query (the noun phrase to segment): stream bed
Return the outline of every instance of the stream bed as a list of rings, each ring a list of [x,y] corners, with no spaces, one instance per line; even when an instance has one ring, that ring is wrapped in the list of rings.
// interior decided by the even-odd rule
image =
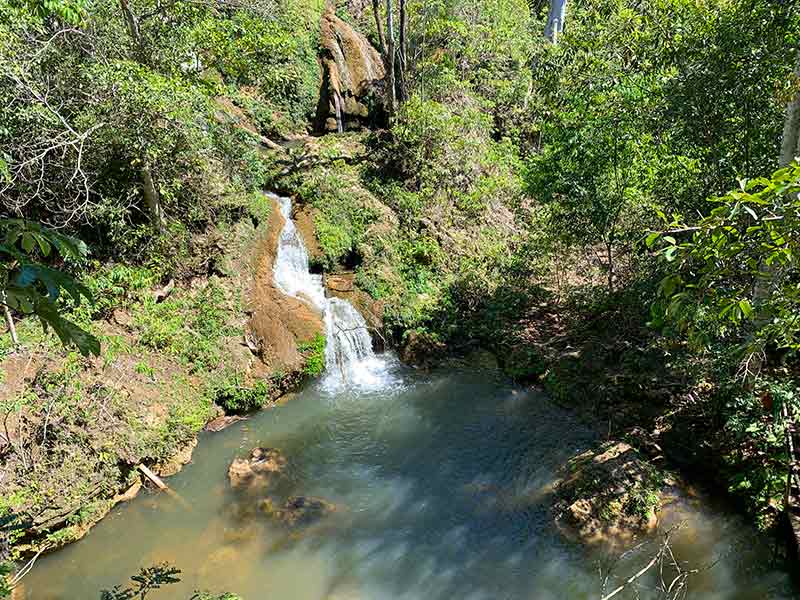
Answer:
[[[168,562],[182,570],[181,582],[153,593],[148,599],[188,599],[194,590],[231,591],[246,600],[542,600],[600,599],[601,580],[597,567],[610,557],[565,540],[552,522],[552,487],[559,465],[594,442],[596,435],[538,392],[517,388],[492,372],[469,369],[424,373],[401,366],[392,356],[376,357],[368,385],[346,387],[312,383],[284,404],[264,411],[217,434],[202,434],[191,464],[167,482],[190,507],[161,492],[143,492],[132,502],[119,506],[81,541],[40,559],[26,580],[24,598],[31,600],[90,600],[99,598],[99,590],[124,583],[142,567]],[[696,568],[718,560],[716,565],[690,579],[688,597],[708,599],[776,599],[793,597],[786,573],[770,566],[771,548],[735,515],[687,500],[666,514],[665,525],[678,518],[687,521],[673,543],[677,558]],[[259,511],[258,498],[232,491],[226,478],[229,463],[258,445],[278,448],[288,458],[287,478],[276,494],[315,496],[336,504],[337,510],[311,529],[292,534]],[[648,561],[653,548],[644,547],[618,562],[609,590]],[[654,579],[639,579],[641,598],[653,598]],[[636,598],[628,590],[615,598]]]

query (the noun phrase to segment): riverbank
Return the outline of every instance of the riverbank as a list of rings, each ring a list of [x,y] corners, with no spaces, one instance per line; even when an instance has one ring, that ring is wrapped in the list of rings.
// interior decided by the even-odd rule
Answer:
[[[195,242],[207,253],[208,274],[181,281],[161,281],[153,270],[111,264],[97,265],[85,280],[99,300],[91,315],[76,311],[72,316],[100,338],[104,353],[95,359],[62,350],[52,334],[46,334],[29,319],[19,323],[20,346],[12,347],[8,333],[0,339],[0,405],[4,424],[0,514],[16,516],[6,537],[9,558],[19,559],[56,549],[80,538],[118,503],[132,498],[143,484],[136,466],[145,465],[161,476],[173,475],[190,461],[198,432],[211,420],[221,415],[246,413],[272,403],[317,370],[322,346],[315,340],[319,329],[289,331],[264,342],[259,335],[259,315],[272,306],[266,301],[276,293],[259,284],[265,278],[271,282],[271,266],[281,222],[271,199],[264,195],[257,212],[223,230],[209,230]],[[283,328],[295,322],[286,318]]]

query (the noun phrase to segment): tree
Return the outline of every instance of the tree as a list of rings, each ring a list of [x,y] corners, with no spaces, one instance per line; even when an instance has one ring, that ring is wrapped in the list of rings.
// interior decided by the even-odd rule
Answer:
[[[379,50],[382,56],[386,57],[386,42],[383,29],[380,11],[380,6],[381,0],[373,0],[372,3],[377,36],[378,36]]]
[[[794,93],[787,106],[783,132],[779,166],[786,167],[793,161],[800,156],[800,50],[798,50],[793,82]]]
[[[760,330],[768,324],[772,316],[769,306],[772,295],[777,287],[781,285],[780,278],[785,276],[777,266],[776,262],[769,256],[759,260],[759,269],[753,289],[752,302],[755,317],[751,327],[751,338],[757,339]],[[789,167],[800,154],[800,49],[795,67],[793,84],[795,89],[794,95],[787,104],[779,163],[779,167]],[[751,359],[746,361],[747,368],[745,374],[748,385],[751,385],[763,366],[763,349],[756,346],[752,348]]]
[[[743,353],[739,375],[745,386],[751,389],[764,365],[765,350],[769,347],[792,351],[800,349],[798,315],[800,308],[800,291],[794,281],[797,271],[798,242],[796,232],[800,226],[800,166],[794,161],[800,149],[800,51],[792,78],[792,92],[786,108],[778,171],[769,179],[763,178],[742,182],[740,188],[714,200],[718,206],[694,226],[688,226],[678,218],[672,221],[668,235],[652,234],[647,239],[651,246],[660,236],[664,245],[660,253],[675,266],[660,285],[659,319],[672,320],[696,339],[705,340],[711,334],[724,332],[735,337]],[[682,233],[692,233],[691,240],[680,242],[677,238]],[[711,316],[699,318],[703,307],[712,309]]]
[[[408,64],[407,49],[407,35],[408,17],[407,13],[406,0],[398,0],[399,6],[399,17],[400,21],[399,30],[398,74],[399,92],[399,98],[401,102],[407,100],[408,96],[407,68]]]
[[[396,111],[396,85],[395,68],[396,54],[394,24],[394,18],[392,0],[386,0],[387,17],[386,38],[387,36],[386,55],[385,59],[386,65],[386,95],[387,111],[392,118]]]
[[[741,188],[711,201],[716,205],[707,216],[691,227],[679,220],[672,221],[666,233],[651,233],[647,241],[651,246],[660,238],[663,244],[660,253],[671,266],[669,274],[662,280],[659,289],[660,299],[654,308],[657,323],[673,322],[699,344],[706,344],[712,338],[727,338],[740,347],[742,354],[740,376],[747,385],[751,385],[761,368],[765,349],[769,347],[792,352],[800,351],[800,287],[796,282],[798,267],[796,257],[800,251],[800,241],[796,234],[800,227],[800,165],[794,163],[777,171],[771,177],[742,182]],[[684,241],[677,239],[689,232],[692,238]]]

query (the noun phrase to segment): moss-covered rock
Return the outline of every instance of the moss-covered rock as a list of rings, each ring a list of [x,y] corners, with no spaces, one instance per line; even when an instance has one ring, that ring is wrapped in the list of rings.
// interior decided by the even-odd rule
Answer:
[[[562,479],[556,487],[555,518],[560,528],[567,536],[588,544],[618,544],[627,542],[637,535],[653,530],[658,525],[658,513],[661,507],[664,477],[633,448],[624,442],[609,441],[572,459],[565,465]]]

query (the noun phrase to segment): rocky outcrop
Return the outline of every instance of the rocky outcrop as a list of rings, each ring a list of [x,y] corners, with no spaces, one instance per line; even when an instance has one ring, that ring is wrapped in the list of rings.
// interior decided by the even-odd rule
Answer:
[[[323,499],[309,496],[291,496],[283,506],[276,506],[272,499],[264,499],[260,506],[263,512],[285,526],[293,528],[304,527],[315,524],[324,517],[336,511],[335,505]]]
[[[330,131],[342,131],[349,128],[359,128],[365,125],[376,125],[385,121],[385,111],[382,103],[385,72],[383,61],[380,55],[364,36],[336,16],[333,8],[329,7],[322,17],[321,26],[321,35],[323,78],[317,110],[318,128]]]
[[[220,432],[236,422],[246,420],[246,417],[238,415],[223,415],[218,416],[206,423],[204,430],[210,432]]]
[[[409,330],[404,335],[399,350],[400,359],[405,363],[411,365],[426,368],[430,368],[438,364],[446,351],[445,345],[433,336],[425,332],[419,332],[415,330]]]
[[[229,467],[228,474],[230,484],[233,488],[254,487],[267,487],[271,481],[283,472],[287,463],[286,459],[279,450],[272,448],[265,448],[257,447],[252,450],[247,458],[236,458]]]
[[[166,460],[156,465],[154,470],[159,476],[166,477],[174,475],[181,471],[184,466],[190,462],[195,448],[198,442],[196,438],[192,438],[189,443],[178,449],[175,454],[170,457]]]
[[[278,244],[284,221],[276,202],[272,201],[266,237],[260,247],[260,252],[255,263],[255,280],[249,295],[249,302],[251,315],[249,328],[261,359],[275,371],[298,372],[302,369],[305,360],[298,349],[298,343],[311,340],[318,334],[324,334],[322,315],[309,304],[298,299],[284,295],[274,284],[273,267],[277,252]]]
[[[564,469],[564,477],[556,487],[556,520],[562,532],[569,537],[590,544],[602,543],[611,545],[624,544],[639,534],[653,530],[658,524],[658,513],[662,504],[662,493],[665,483],[661,474],[634,449],[625,443],[610,441],[597,448],[583,453],[569,461]]]

